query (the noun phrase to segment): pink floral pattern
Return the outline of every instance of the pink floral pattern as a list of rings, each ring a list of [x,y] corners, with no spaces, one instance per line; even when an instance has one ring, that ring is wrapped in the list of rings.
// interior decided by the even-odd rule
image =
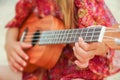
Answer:
[[[61,57],[57,64],[50,70],[46,70],[43,72],[42,73],[42,69],[38,69],[32,73],[23,73],[23,80],[39,80],[39,78],[38,76],[42,75],[41,79],[44,80],[69,80],[77,78],[79,78],[87,80],[99,80],[109,75],[111,75],[110,70],[110,66],[112,61],[112,57],[114,52],[112,49],[110,54],[109,52],[109,56],[108,58],[106,57],[96,56],[92,59],[90,60],[89,65],[86,69],[81,69],[76,66],[73,61],[75,60],[72,49],[70,46],[66,46],[64,49]],[[78,22],[78,28],[85,28],[92,25],[97,25],[97,24],[106,26],[107,27],[111,26],[117,23],[116,22],[116,21],[107,7],[104,2],[104,0],[75,0],[75,5],[77,10]],[[61,15],[59,7],[57,5],[55,0],[19,0],[19,1],[16,6],[16,13],[15,17],[5,26],[10,28],[13,27],[20,27],[25,20],[30,14],[32,12],[33,12],[37,15],[35,16],[43,17],[50,14],[54,15],[58,17]]]

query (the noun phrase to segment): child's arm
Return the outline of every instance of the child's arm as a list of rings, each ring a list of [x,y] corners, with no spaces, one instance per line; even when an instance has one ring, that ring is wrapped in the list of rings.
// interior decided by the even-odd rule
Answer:
[[[26,66],[26,60],[28,59],[28,55],[27,57],[26,53],[24,53],[23,49],[25,49],[30,47],[32,46],[24,43],[21,43],[17,41],[18,33],[20,32],[18,32],[20,27],[22,24],[27,18],[31,13],[32,11],[32,7],[33,9],[32,3],[28,0],[19,0],[16,5],[15,10],[15,16],[6,26],[8,29],[6,37],[5,49],[6,49],[8,60],[9,63],[11,68],[15,71],[22,71],[24,66]]]
[[[75,62],[75,64],[81,68],[85,68],[88,67],[90,59],[94,58],[95,55],[104,56],[106,56],[106,52],[107,54],[109,47],[108,49],[108,45],[107,47],[104,43],[101,42],[101,43],[94,42],[96,43],[87,43],[83,41],[84,40],[80,38],[78,42],[76,42],[74,47],[73,48],[74,54],[77,59]]]
[[[9,64],[12,69],[16,72],[18,71],[22,71],[23,70],[23,66],[24,67],[27,65],[26,60],[28,60],[29,57],[28,56],[23,50],[24,49],[30,48],[32,46],[29,44],[21,43],[18,41],[17,40],[18,32],[18,28],[9,28],[7,32],[6,39],[5,47],[8,59]]]

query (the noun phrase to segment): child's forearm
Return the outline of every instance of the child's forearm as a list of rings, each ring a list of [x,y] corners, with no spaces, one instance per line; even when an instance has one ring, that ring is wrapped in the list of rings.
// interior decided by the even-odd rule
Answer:
[[[10,42],[17,41],[18,34],[19,28],[10,28],[7,30],[6,37],[6,43]]]
[[[8,61],[10,65],[10,67],[13,71],[17,72],[18,71],[23,71],[23,69],[27,64],[26,60],[30,59],[29,58],[29,57],[24,51],[24,49],[27,49],[31,47],[31,45],[29,44],[21,43],[17,41],[18,36],[19,28],[9,28],[7,32],[6,39],[5,48],[7,55]]]

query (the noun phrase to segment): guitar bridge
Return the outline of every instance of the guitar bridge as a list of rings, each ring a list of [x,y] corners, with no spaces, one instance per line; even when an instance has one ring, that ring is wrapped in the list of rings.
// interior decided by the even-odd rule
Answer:
[[[21,37],[20,42],[23,42],[25,38],[27,31],[28,33],[28,28],[26,28],[23,33]]]

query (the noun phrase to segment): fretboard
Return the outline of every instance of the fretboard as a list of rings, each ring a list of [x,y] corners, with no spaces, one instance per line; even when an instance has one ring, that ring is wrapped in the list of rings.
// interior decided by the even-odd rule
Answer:
[[[39,43],[40,45],[49,44],[58,44],[69,43],[73,43],[77,42],[79,37],[82,37],[85,42],[102,42],[103,36],[105,31],[105,27],[91,27],[89,28],[76,29],[72,29],[60,30],[46,31],[41,32],[40,35]]]

